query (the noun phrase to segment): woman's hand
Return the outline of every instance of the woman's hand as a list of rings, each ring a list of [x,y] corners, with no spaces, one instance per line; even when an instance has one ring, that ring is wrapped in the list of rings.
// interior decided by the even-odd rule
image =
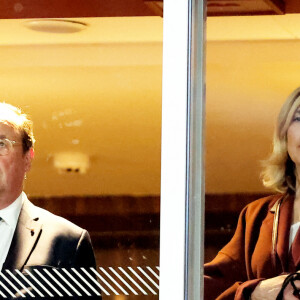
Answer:
[[[279,276],[261,281],[254,290],[251,295],[251,300],[275,300],[282,286],[283,282],[287,276],[288,275],[281,275]],[[284,299],[287,300],[293,300],[298,299],[294,296],[293,295],[293,289],[291,285],[289,284],[286,289],[286,290],[291,288],[292,290],[292,291],[288,291],[290,290],[284,292]],[[293,298],[289,297],[291,295]]]

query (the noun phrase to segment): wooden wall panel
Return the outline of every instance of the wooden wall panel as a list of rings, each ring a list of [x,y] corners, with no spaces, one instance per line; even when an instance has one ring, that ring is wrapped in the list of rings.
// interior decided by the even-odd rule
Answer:
[[[245,194],[210,194],[206,195],[205,208],[205,262],[212,260],[220,249],[229,242],[233,235],[237,224],[238,217],[242,209],[248,204],[253,201],[266,196],[266,194],[243,193]]]

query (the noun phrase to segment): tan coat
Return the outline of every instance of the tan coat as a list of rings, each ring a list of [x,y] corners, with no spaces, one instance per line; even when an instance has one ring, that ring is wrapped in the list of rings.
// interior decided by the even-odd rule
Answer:
[[[254,289],[260,280],[277,276],[283,273],[288,273],[296,271],[296,267],[290,263],[289,254],[289,234],[292,218],[294,196],[280,195],[271,196],[255,201],[244,208],[240,215],[236,231],[232,239],[218,254],[214,260],[204,265],[205,283],[205,300],[218,299],[222,300],[229,299],[248,299]],[[278,215],[278,223],[274,225],[274,215],[276,220],[276,215]],[[277,204],[281,203],[277,213],[275,213]]]

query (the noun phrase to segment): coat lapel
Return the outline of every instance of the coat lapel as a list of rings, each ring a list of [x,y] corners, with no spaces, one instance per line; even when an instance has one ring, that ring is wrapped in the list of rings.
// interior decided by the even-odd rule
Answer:
[[[3,270],[8,269],[12,270],[17,269],[22,270],[24,266],[28,260],[40,236],[42,227],[39,217],[34,214],[34,205],[27,199],[25,199],[21,210],[16,228],[8,254],[6,259],[3,265]]]
[[[293,207],[294,201],[294,197],[293,195],[289,195],[283,202],[281,206],[279,215],[278,232],[277,248],[277,252],[281,265],[282,269],[285,273],[289,271],[289,236],[292,219]]]

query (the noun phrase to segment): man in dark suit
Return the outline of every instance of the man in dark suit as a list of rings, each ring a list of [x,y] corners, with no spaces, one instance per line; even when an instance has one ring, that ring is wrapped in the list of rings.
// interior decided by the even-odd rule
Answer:
[[[81,267],[95,267],[95,260],[90,238],[88,232],[66,220],[52,214],[47,211],[33,205],[23,193],[24,201],[20,213],[17,225],[9,251],[3,266],[3,270],[8,269],[12,270],[17,269],[22,270],[27,266],[41,266],[46,265],[60,268]]]
[[[55,270],[60,271],[64,268],[84,268],[88,271],[91,267],[96,268],[94,254],[89,235],[87,231],[60,217],[54,215],[47,211],[33,205],[27,198],[23,191],[23,182],[26,174],[30,169],[32,160],[34,156],[34,138],[32,130],[32,122],[17,108],[5,103],[0,103],[0,238],[0,269],[3,274],[13,272],[17,275],[21,272],[28,276],[28,270],[37,275],[34,269],[44,271],[44,282],[50,282],[50,288],[54,273],[51,278],[45,270]],[[1,283],[0,297],[6,294]],[[88,276],[92,281],[94,277]],[[21,275],[20,280],[25,277]]]

